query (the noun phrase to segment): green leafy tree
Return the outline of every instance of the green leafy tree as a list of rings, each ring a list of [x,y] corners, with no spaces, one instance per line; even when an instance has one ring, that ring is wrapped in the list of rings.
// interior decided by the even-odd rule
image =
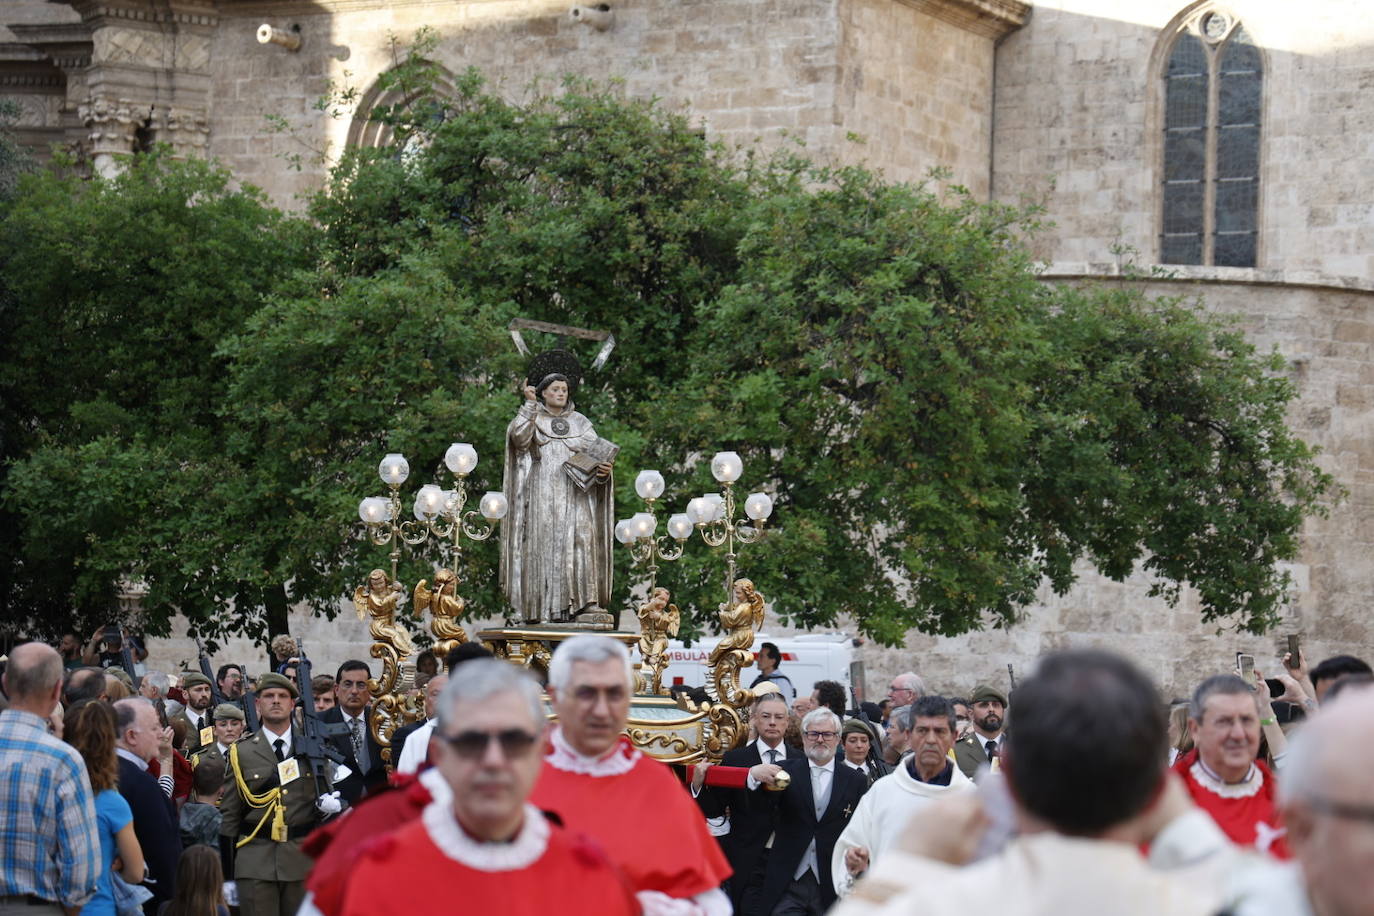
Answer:
[[[111,618],[120,577],[147,582],[155,633],[178,606],[193,618],[214,618],[242,591],[258,606],[261,576],[223,543],[238,534],[232,498],[240,469],[226,454],[226,360],[217,354],[220,342],[257,310],[266,291],[310,261],[306,226],[277,212],[253,189],[235,189],[228,173],[201,162],[174,162],[159,154],[135,157],[119,178],[83,180],[63,168],[25,177],[0,223],[0,440],[3,445],[3,531],[10,575],[0,616],[17,629],[76,624],[83,631]]]
[[[2,228],[28,252],[0,272],[26,303],[48,303],[64,333],[102,341],[102,353],[67,372],[48,360],[4,379],[20,396],[5,494],[33,592],[97,602],[120,573],[148,581],[155,625],[180,606],[206,631],[269,626],[295,600],[329,615],[389,550],[368,543],[354,514],[358,498],[381,493],[376,464],[390,450],[409,456],[413,488],[434,478],[450,440],[473,441],[482,459],[470,482],[476,491],[499,488],[504,436],[525,367],[505,329],[514,316],[613,331],[619,344],[607,367],[586,377],[576,402],[621,449],[615,489],[622,516],[632,511],[634,470],[657,466],[669,480],[666,508],[711,489],[710,453],[733,448],[747,463],[741,487],[773,490],[778,502],[768,542],[743,549],[740,567],[793,623],[818,626],[849,616],[874,637],[896,643],[910,627],[946,634],[1014,622],[1043,580],[1066,590],[1083,558],[1117,579],[1143,567],[1170,599],[1185,581],[1200,590],[1204,616],[1260,631],[1273,622],[1288,584],[1274,562],[1294,556],[1300,524],[1338,492],[1283,420],[1294,393],[1274,357],[1258,354],[1235,328],[1188,303],[1147,298],[1134,286],[1059,288],[1041,284],[1020,237],[1036,229],[1032,211],[977,203],[961,190],[889,183],[867,169],[819,166],[793,151],[765,157],[708,144],[685,116],[610,89],[571,81],[515,106],[488,92],[472,72],[443,100],[424,89],[434,73],[421,48],[389,76],[410,102],[383,112],[393,145],[346,153],[307,212],[313,236],[251,195],[207,194],[237,215],[198,227],[202,244],[237,225],[258,272],[217,252],[172,259],[170,247],[57,243],[82,231],[42,234],[46,210],[108,241],[123,198],[140,199],[139,174],[179,174],[163,163],[90,191],[46,181],[31,186]],[[723,559],[696,541],[659,575],[691,617],[689,635],[711,627],[724,590]],[[495,541],[466,548],[462,592],[475,616],[500,613]],[[143,351],[199,326],[211,300],[225,309],[191,349],[159,364]],[[31,357],[50,330],[29,309],[6,312]],[[445,554],[435,545],[403,552],[401,577],[409,587]],[[159,239],[187,217],[174,207],[140,220]],[[110,203],[101,217],[57,198],[84,194]],[[125,280],[100,299],[108,261]],[[620,551],[617,594],[636,577]],[[51,265],[40,279],[18,282],[27,264]],[[217,615],[233,598],[237,617]]]
[[[17,103],[10,99],[0,98],[0,201],[10,197],[15,191],[20,175],[32,169],[34,164],[32,155],[18,143],[14,130],[20,114],[20,109]]]

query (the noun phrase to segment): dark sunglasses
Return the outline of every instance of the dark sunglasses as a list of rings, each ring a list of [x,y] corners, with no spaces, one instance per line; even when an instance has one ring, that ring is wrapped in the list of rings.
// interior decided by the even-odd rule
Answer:
[[[497,732],[466,731],[453,735],[440,734],[436,730],[435,735],[449,745],[461,757],[468,759],[477,759],[484,755],[492,740],[497,741],[505,758],[514,758],[526,755],[538,740],[537,736],[520,729],[508,729]]]

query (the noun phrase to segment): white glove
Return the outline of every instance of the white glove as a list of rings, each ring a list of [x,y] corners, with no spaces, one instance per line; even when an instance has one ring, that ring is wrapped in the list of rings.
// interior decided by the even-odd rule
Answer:
[[[223,883],[223,894],[226,906],[234,907],[239,905],[236,881],[230,880]]]
[[[316,802],[317,810],[324,815],[329,816],[339,814],[343,809],[343,803],[337,790],[320,796]]]

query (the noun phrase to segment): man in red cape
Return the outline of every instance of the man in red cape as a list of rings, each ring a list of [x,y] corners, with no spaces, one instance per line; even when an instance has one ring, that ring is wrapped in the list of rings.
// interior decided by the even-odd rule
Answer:
[[[1190,706],[1189,730],[1196,747],[1174,764],[1194,802],[1208,813],[1231,841],[1285,860],[1291,857],[1276,800],[1275,777],[1263,761],[1257,759],[1262,724],[1273,729],[1275,742],[1283,741],[1269,709],[1261,708],[1251,687],[1234,675],[1218,675],[1205,680],[1196,690]],[[1262,699],[1267,708],[1267,692]]]
[[[525,673],[503,661],[482,660],[457,669],[439,701],[439,722],[433,733],[434,769],[443,778],[422,777],[433,796],[418,818],[373,840],[356,860],[344,885],[341,916],[372,916],[388,912],[437,916],[453,912],[457,893],[465,911],[540,916],[553,912],[583,916],[634,916],[640,909],[623,876],[594,841],[556,824],[526,800],[540,772],[546,722],[539,687]]]
[[[549,752],[530,800],[538,807],[557,815],[570,830],[583,832],[598,842],[627,877],[646,915],[728,916],[732,906],[720,887],[731,869],[691,798],[668,767],[638,752],[622,734],[628,720],[633,680],[629,653],[622,644],[606,636],[581,635],[563,642],[551,658],[548,689],[559,723],[551,735]]]

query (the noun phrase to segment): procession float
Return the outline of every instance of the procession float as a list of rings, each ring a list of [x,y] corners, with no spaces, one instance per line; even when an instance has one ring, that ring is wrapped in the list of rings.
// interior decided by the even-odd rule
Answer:
[[[736,452],[719,452],[711,459],[711,471],[721,490],[689,500],[685,512],[669,516],[662,536],[656,510],[666,484],[660,471],[641,470],[634,485],[646,508],[616,522],[613,483],[618,446],[597,435],[591,421],[574,407],[583,372],[578,356],[564,346],[531,356],[519,332],[527,329],[601,342],[592,369],[602,366],[615,344],[611,334],[519,319],[510,328],[517,347],[529,359],[518,406],[506,429],[502,490],[484,493],[470,509],[467,481],[479,458],[469,443],[455,442],[444,455],[448,487],[434,481],[418,487],[407,519],[401,490],[411,476],[404,455],[387,454],[378,467],[388,495],[362,499],[358,512],[373,545],[390,547],[390,569],[375,568],[352,595],[356,613],[369,622],[372,657],[380,661],[380,675],[368,682],[373,698],[373,732],[390,767],[390,736],[397,728],[424,715],[422,703],[411,690],[417,648],[406,622],[426,622],[438,658],[470,638],[461,622],[467,606],[461,594],[463,542],[500,537],[499,571],[505,624],[473,634],[494,654],[546,681],[551,657],[559,642],[592,631],[622,641],[632,653],[636,685],[626,734],[641,751],[666,763],[717,762],[725,751],[745,742],[747,710],[754,697],[740,673],[755,662],[750,648],[763,621],[765,599],[751,580],[736,575],[740,547],[761,538],[773,504],[767,492],[751,493],[740,502],[735,490],[744,469]],[[668,640],[677,635],[681,615],[668,589],[657,584],[658,563],[679,559],[695,535],[709,548],[720,550],[724,574],[718,617],[723,635],[708,654],[709,678],[702,690],[673,692],[663,682]],[[397,578],[402,544],[419,545],[431,540],[448,542],[451,562],[408,588]],[[630,551],[643,579],[628,586],[620,606],[634,606],[638,632],[616,628],[611,552],[617,542]]]

